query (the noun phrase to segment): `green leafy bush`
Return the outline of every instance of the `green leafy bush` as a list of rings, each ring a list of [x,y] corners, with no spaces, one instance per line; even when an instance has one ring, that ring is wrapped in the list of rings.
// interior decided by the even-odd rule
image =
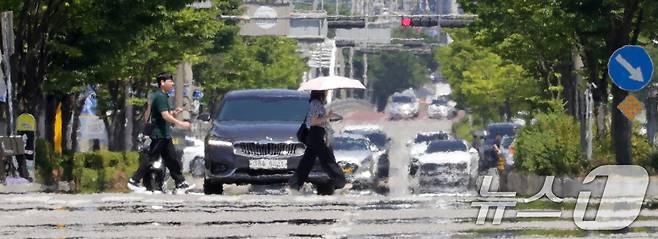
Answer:
[[[634,125],[631,140],[631,149],[633,164],[639,165],[649,169],[653,168],[652,163],[652,154],[653,150],[651,146],[647,141],[646,136],[639,134],[639,126]],[[594,168],[603,165],[613,165],[617,164],[615,156],[614,148],[612,144],[612,139],[611,134],[608,130],[608,134],[604,137],[595,138],[593,145],[593,161],[590,168]]]
[[[87,168],[83,168],[79,169],[80,174],[79,177],[83,180],[80,180],[78,185],[80,185],[79,192],[86,193],[92,193],[99,192],[101,188],[98,171],[96,170],[91,169]]]
[[[62,156],[54,156],[52,146],[44,139],[37,139],[35,143],[35,173],[36,181],[46,185],[52,185],[56,183],[60,178],[59,172],[61,167],[60,166],[60,162],[65,160]]]
[[[466,119],[462,119],[461,121],[457,122],[452,125],[452,131],[453,133],[457,138],[466,140],[470,141],[472,138],[472,133],[477,130],[481,130],[485,128],[484,126],[476,125],[470,126],[468,120]]]
[[[654,150],[649,156],[647,163],[648,164],[644,167],[646,168],[651,172],[649,173],[656,174],[658,171],[658,150]]]
[[[521,170],[540,175],[581,175],[587,167],[588,163],[583,157],[579,149],[579,124],[570,116],[560,112],[553,112],[551,113],[543,113],[536,116],[537,124],[527,126],[519,132],[516,144],[517,153],[516,157],[517,167]]]
[[[126,153],[122,152],[98,151],[96,152],[76,153],[74,157],[74,163],[73,176],[74,180],[79,187],[75,190],[83,193],[104,192],[120,192],[127,191],[126,184],[129,176],[136,171],[139,165],[139,154],[136,152],[130,152]]]

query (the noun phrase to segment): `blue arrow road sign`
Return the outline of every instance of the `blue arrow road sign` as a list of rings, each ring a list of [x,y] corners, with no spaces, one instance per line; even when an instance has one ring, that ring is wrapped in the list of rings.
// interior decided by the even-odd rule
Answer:
[[[653,63],[650,57],[642,47],[635,45],[627,45],[616,50],[611,56],[608,63],[608,73],[613,82],[620,88],[627,91],[638,91],[645,87],[650,83],[654,69]]]

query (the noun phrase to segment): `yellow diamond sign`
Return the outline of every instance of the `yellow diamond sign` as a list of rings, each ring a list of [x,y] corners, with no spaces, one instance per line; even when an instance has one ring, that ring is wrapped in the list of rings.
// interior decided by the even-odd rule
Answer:
[[[640,102],[637,98],[632,95],[628,95],[625,100],[620,103],[617,107],[628,119],[632,121],[637,114],[644,110],[644,106],[642,102]]]

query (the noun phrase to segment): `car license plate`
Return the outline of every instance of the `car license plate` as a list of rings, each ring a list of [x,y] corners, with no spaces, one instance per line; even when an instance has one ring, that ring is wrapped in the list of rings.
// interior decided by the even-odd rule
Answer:
[[[276,160],[264,159],[261,159],[257,160],[250,160],[249,163],[249,168],[254,169],[286,169],[287,167],[287,160]]]
[[[346,174],[352,174],[353,172],[353,168],[351,167],[346,167],[342,168],[343,173]]]

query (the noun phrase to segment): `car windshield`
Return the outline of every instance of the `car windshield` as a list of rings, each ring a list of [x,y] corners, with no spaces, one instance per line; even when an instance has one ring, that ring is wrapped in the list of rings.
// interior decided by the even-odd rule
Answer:
[[[437,133],[433,134],[418,134],[414,141],[416,143],[426,143],[435,140],[447,140],[448,138],[447,134],[443,133]]]
[[[462,142],[458,141],[444,141],[440,140],[438,141],[434,141],[430,143],[426,151],[427,153],[446,152],[450,152],[467,151],[466,147]]]
[[[334,150],[354,151],[361,150],[368,150],[368,142],[364,139],[359,139],[347,137],[337,137],[334,139],[333,146]]]
[[[297,121],[301,122],[304,118],[308,110],[308,100],[301,98],[239,98],[235,99],[229,99],[225,101],[221,109],[217,118],[218,121]]]
[[[383,148],[388,142],[387,136],[383,133],[375,131],[361,130],[346,130],[345,133],[362,135],[369,139],[373,144],[380,148]]]
[[[491,126],[487,128],[487,135],[486,139],[487,143],[493,143],[494,140],[497,134],[499,134],[502,136],[508,135],[509,136],[514,136],[516,135],[515,130],[513,125],[505,125],[503,126]]]
[[[412,101],[411,97],[403,96],[395,96],[392,98],[392,102],[399,103],[412,103]]]
[[[365,134],[365,135],[371,142],[377,146],[377,147],[382,148],[387,144],[388,141],[387,136],[381,133],[368,133],[370,134]]]
[[[439,105],[445,105],[449,102],[447,100],[443,99],[436,99],[432,101],[432,104]]]
[[[513,143],[514,139],[514,137],[503,137],[502,142],[501,144],[503,148],[509,148],[512,143]]]

